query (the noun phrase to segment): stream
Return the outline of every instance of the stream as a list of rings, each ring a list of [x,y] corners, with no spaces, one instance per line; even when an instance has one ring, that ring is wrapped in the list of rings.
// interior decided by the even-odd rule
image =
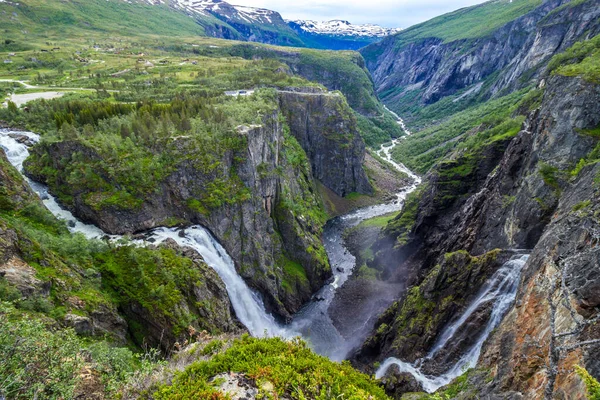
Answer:
[[[272,315],[268,314],[259,295],[250,289],[236,271],[233,260],[208,230],[198,225],[185,228],[173,228],[159,227],[148,232],[143,240],[135,240],[134,244],[142,246],[157,244],[171,238],[180,245],[191,247],[201,254],[208,265],[216,271],[225,284],[231,302],[237,317],[253,336],[278,336],[288,338],[301,335],[321,354],[330,356],[335,359],[341,359],[344,347],[343,340],[325,313],[333,298],[336,289],[344,283],[354,268],[354,257],[349,254],[343,246],[342,235],[345,228],[354,226],[366,219],[378,216],[401,209],[403,201],[410,192],[414,191],[420,179],[402,165],[393,162],[389,156],[389,151],[399,142],[395,139],[389,146],[382,146],[379,154],[397,168],[413,177],[414,183],[397,194],[397,199],[391,203],[378,205],[357,210],[349,214],[329,221],[324,230],[324,243],[335,272],[333,281],[321,289],[315,297],[324,300],[309,303],[288,326],[279,324]],[[118,243],[123,237],[119,235],[109,235],[96,226],[84,223],[76,218],[72,213],[60,206],[55,197],[50,194],[46,186],[34,181],[23,175],[28,184],[40,197],[47,208],[57,217],[66,221],[70,232],[82,234],[89,239],[107,238]],[[23,163],[29,155],[29,147],[39,141],[39,135],[29,132],[0,129],[0,146],[5,150],[8,160],[19,172],[23,174]]]
[[[336,290],[346,282],[352,273],[356,265],[356,259],[347,249],[344,245],[343,234],[346,229],[354,227],[365,220],[401,210],[408,195],[414,191],[421,182],[421,178],[415,174],[403,165],[395,162],[391,156],[391,152],[403,139],[399,138],[381,146],[377,154],[391,164],[396,169],[406,174],[412,179],[412,183],[396,194],[396,198],[390,202],[362,208],[353,211],[345,215],[334,218],[328,221],[324,228],[323,241],[325,249],[328,255],[334,276],[333,281],[325,286],[312,297],[317,300],[305,305],[294,317],[290,326],[293,331],[299,332],[316,352],[338,362],[345,359],[348,353],[357,345],[356,340],[350,341],[342,336],[336,328],[327,312],[336,294]],[[397,115],[397,121],[407,136],[411,134]]]
[[[315,294],[312,301],[305,305],[286,326],[278,323],[273,316],[267,313],[259,295],[250,289],[236,271],[233,260],[208,230],[198,225],[185,228],[173,228],[159,227],[148,232],[143,240],[139,239],[132,242],[141,246],[154,245],[170,239],[182,246],[191,247],[201,254],[207,264],[216,271],[225,284],[232,305],[237,317],[253,336],[276,336],[287,338],[302,336],[316,352],[337,361],[345,359],[348,353],[357,343],[355,338],[351,341],[344,338],[337,330],[328,314],[328,310],[339,288],[348,280],[355,267],[356,259],[344,246],[343,234],[346,229],[353,227],[365,220],[401,210],[408,195],[414,191],[421,182],[420,178],[401,164],[394,162],[391,157],[392,149],[401,143],[402,138],[383,144],[377,153],[395,168],[412,178],[412,183],[397,193],[393,201],[359,209],[328,221],[324,229],[323,240],[333,271],[333,280]],[[457,321],[445,329],[440,338],[427,357],[413,364],[407,363],[395,358],[386,359],[377,372],[377,378],[382,377],[391,365],[397,365],[401,371],[410,373],[430,392],[448,383],[463,372],[465,368],[475,364],[485,340],[489,334],[499,323],[514,300],[521,269],[528,256],[522,256],[507,262],[489,281],[473,303]],[[434,360],[437,353],[452,341],[456,332],[482,303],[493,302],[490,319],[484,330],[480,332],[477,342],[456,363],[451,369],[440,376],[426,376],[419,367],[429,360]],[[29,185],[40,197],[45,205],[56,217],[65,220],[70,231],[81,234],[90,239],[108,238],[117,243],[123,236],[108,235],[96,226],[81,222],[67,210],[61,207],[45,186],[24,176]],[[36,133],[0,129],[0,145],[5,151],[10,163],[23,173],[23,162],[29,155],[29,147],[40,139]],[[407,136],[411,134],[399,117],[398,122]]]
[[[421,182],[420,178],[401,164],[394,162],[391,156],[391,150],[400,143],[401,139],[394,139],[380,147],[377,153],[395,168],[412,178],[413,183],[396,194],[396,198],[391,202],[358,209],[346,215],[331,219],[324,228],[323,241],[333,269],[333,280],[322,288],[313,298],[317,300],[309,303],[295,315],[291,323],[287,325],[278,324],[272,315],[268,314],[259,295],[251,290],[237,273],[232,259],[209,231],[200,226],[193,226],[185,229],[160,227],[148,232],[145,239],[133,241],[137,245],[144,246],[161,243],[169,238],[182,246],[192,247],[201,254],[209,266],[215,270],[224,282],[237,317],[253,336],[270,336],[291,337],[302,335],[315,351],[334,360],[343,360],[354,343],[348,343],[335,327],[327,312],[335,296],[336,290],[343,285],[354,270],[356,260],[344,246],[342,235],[346,229],[357,225],[364,220],[401,210],[407,195],[414,191]],[[118,235],[108,235],[96,226],[83,223],[62,207],[48,191],[47,187],[24,176],[25,180],[40,197],[47,208],[57,217],[66,221],[70,232],[79,233],[90,239],[109,238],[117,243],[123,237]],[[5,130],[0,130],[0,146],[4,148],[10,162],[22,173],[24,160],[30,155],[28,147],[39,140],[39,135],[31,132]],[[28,100],[47,97],[47,92],[25,94]],[[400,117],[393,113],[399,125],[407,136],[411,134]],[[38,88],[25,82],[17,81],[28,89]],[[27,143],[20,142],[19,137],[27,137]]]

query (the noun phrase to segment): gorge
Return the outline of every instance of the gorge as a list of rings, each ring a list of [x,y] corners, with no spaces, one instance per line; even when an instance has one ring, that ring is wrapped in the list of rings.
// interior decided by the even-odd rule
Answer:
[[[315,49],[303,47],[319,32],[294,33],[277,12],[220,2],[89,1],[26,0],[0,2],[1,39],[0,93],[7,101],[0,109],[0,398],[279,399],[425,400],[446,399],[596,399],[600,394],[600,7],[598,0],[491,0],[400,30],[381,30],[381,37],[338,39],[357,51],[321,50],[332,38],[320,37]]]

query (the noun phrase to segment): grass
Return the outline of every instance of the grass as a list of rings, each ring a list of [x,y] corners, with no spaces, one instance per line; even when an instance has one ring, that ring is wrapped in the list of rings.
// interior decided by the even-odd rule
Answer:
[[[538,170],[545,184],[551,187],[556,191],[561,191],[560,182],[560,173],[559,169],[553,166],[546,163],[540,162],[538,166]]]
[[[424,192],[424,187],[421,187],[416,190],[407,196],[403,209],[395,218],[388,223],[385,229],[385,233],[396,237],[396,246],[401,246],[407,243],[410,234],[416,222],[417,215],[421,198]]]
[[[76,0],[69,2],[64,2],[53,0],[25,0],[14,6],[9,3],[1,4],[0,8],[5,12],[0,15],[3,28],[9,30],[11,39],[16,37],[24,40],[33,35],[37,35],[51,41],[57,40],[62,37],[85,36],[88,31],[94,34],[118,33],[125,36],[149,35],[168,36],[185,36],[204,35],[204,28],[194,20],[183,13],[174,10],[166,6],[152,6],[139,2],[129,2],[94,0]],[[215,18],[202,18],[201,23],[219,23]],[[172,28],[177,25],[177,29]],[[23,33],[27,29],[27,34]]]
[[[461,40],[475,39],[487,36],[506,24],[538,7],[543,0],[491,0],[482,4],[457,10],[432,19],[404,30],[397,34],[364,48],[361,52],[367,60],[375,60],[389,44],[393,43],[396,48],[401,48],[411,43],[430,38],[436,38],[446,43]]]
[[[408,137],[403,141],[402,146],[398,146],[392,151],[392,155],[395,160],[403,163],[409,168],[419,173],[426,173],[432,166],[455,148],[460,146],[469,148],[481,146],[485,141],[492,141],[515,135],[520,130],[520,124],[523,120],[522,116],[512,117],[515,112],[528,112],[531,103],[535,104],[542,92],[525,89],[514,93],[485,103],[455,114],[447,120],[438,124],[422,130]]]
[[[44,398],[73,398],[82,382],[82,374],[85,368],[98,377],[98,386],[94,389],[101,392],[108,397],[114,397],[120,387],[127,383],[136,376],[143,376],[158,365],[149,358],[144,358],[123,347],[115,347],[103,341],[90,341],[77,336],[72,329],[57,329],[48,325],[44,319],[38,316],[29,316],[14,308],[10,303],[0,302],[0,353],[4,354],[0,368],[0,395],[13,399]]]
[[[548,70],[557,75],[568,76],[573,77],[578,76],[589,82],[596,84],[600,84],[600,34],[584,42],[578,42],[564,52],[555,56],[549,63]]]
[[[388,399],[384,391],[373,378],[355,371],[347,361],[339,364],[313,353],[304,342],[298,340],[287,342],[278,338],[266,339],[258,339],[244,336],[233,342],[232,346],[208,360],[195,362],[174,377],[171,383],[160,386],[150,397],[157,399],[191,399],[195,398],[226,399],[223,395],[215,389],[215,384],[209,381],[211,377],[226,372],[242,373],[256,381],[259,387],[263,387],[261,395],[265,398],[279,398],[284,397],[297,400],[342,398],[352,400],[361,400],[369,398],[376,400]]]
[[[300,287],[305,291],[310,291],[310,283],[307,277],[304,267],[300,264],[289,259],[285,259],[283,263],[283,281],[282,285],[286,290],[291,293],[296,293]]]
[[[109,317],[117,318],[117,309],[137,308],[139,314],[129,314],[127,320],[131,342],[134,346],[148,343],[149,325],[139,323],[136,316],[142,313],[163,324],[165,340],[180,337],[189,326],[216,332],[210,304],[188,306],[189,294],[197,287],[202,287],[209,267],[201,263],[196,264],[171,249],[163,248],[140,248],[124,242],[117,246],[98,240],[89,240],[79,234],[71,235],[63,222],[56,219],[47,209],[42,206],[36,196],[22,190],[25,184],[19,174],[7,162],[0,159],[0,174],[4,183],[0,188],[0,228],[4,232],[14,232],[14,245],[23,261],[35,270],[37,279],[52,286],[49,296],[24,296],[16,292],[15,287],[3,281],[0,290],[0,300],[10,302],[20,310],[45,314],[61,323],[66,313],[74,313],[88,318],[100,310]],[[106,332],[109,337],[115,332]]]
[[[542,0],[492,0],[476,6],[465,8],[446,14],[410,28],[399,33],[396,37],[400,42],[433,37],[443,39],[445,43],[458,40],[483,37],[491,33],[507,23],[529,12],[541,4]]]
[[[382,228],[386,227],[387,225],[390,221],[396,214],[397,213],[391,213],[385,215],[364,220],[358,225],[356,226],[360,229],[361,228],[367,228],[371,227]]]
[[[584,382],[586,386],[589,398],[589,400],[600,400],[600,383],[593,377],[589,374],[585,368],[576,365],[576,370],[578,374]]]

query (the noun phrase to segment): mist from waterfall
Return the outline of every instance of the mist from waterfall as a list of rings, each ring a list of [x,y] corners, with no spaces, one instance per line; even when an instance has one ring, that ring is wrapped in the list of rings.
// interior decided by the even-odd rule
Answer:
[[[393,357],[386,359],[376,372],[376,378],[381,379],[392,365],[396,365],[400,372],[410,373],[422,385],[424,390],[430,393],[447,384],[470,368],[475,367],[479,358],[483,344],[490,334],[500,323],[505,315],[513,304],[515,299],[523,267],[530,255],[516,255],[510,260],[503,264],[483,286],[473,302],[468,306],[458,319],[446,326],[426,357],[418,360],[414,363],[409,363]],[[430,376],[422,372],[423,366],[428,362],[435,361],[435,357],[442,349],[451,348],[453,339],[460,328],[464,326],[475,311],[493,301],[489,319],[483,331],[472,333],[478,336],[475,342],[452,366],[448,371],[438,376]]]

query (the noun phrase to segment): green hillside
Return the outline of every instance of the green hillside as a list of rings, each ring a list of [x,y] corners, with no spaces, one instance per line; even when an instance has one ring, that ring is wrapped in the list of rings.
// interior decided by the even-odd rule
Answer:
[[[361,52],[366,59],[374,60],[389,43],[394,43],[397,49],[409,44],[427,38],[437,38],[447,42],[465,39],[473,39],[486,36],[507,23],[529,12],[541,4],[543,0],[492,0],[482,4],[457,10],[413,26],[364,49]]]
[[[219,23],[216,19],[207,17],[203,20],[196,21],[184,14],[163,5],[155,6],[139,3],[129,3],[117,0],[72,0],[68,1],[46,0],[25,0],[15,5],[8,3],[0,3],[0,23],[3,29],[2,36],[21,39],[30,42],[33,36],[49,40],[57,40],[78,35],[91,35],[95,37],[103,34],[120,35],[134,35],[187,36],[204,35],[204,28],[199,24]]]
[[[458,40],[482,37],[494,31],[500,27],[527,13],[542,4],[542,0],[493,0],[482,4],[458,10],[438,17],[400,32],[396,37],[402,43],[424,38],[434,37],[442,39],[446,42]]]

